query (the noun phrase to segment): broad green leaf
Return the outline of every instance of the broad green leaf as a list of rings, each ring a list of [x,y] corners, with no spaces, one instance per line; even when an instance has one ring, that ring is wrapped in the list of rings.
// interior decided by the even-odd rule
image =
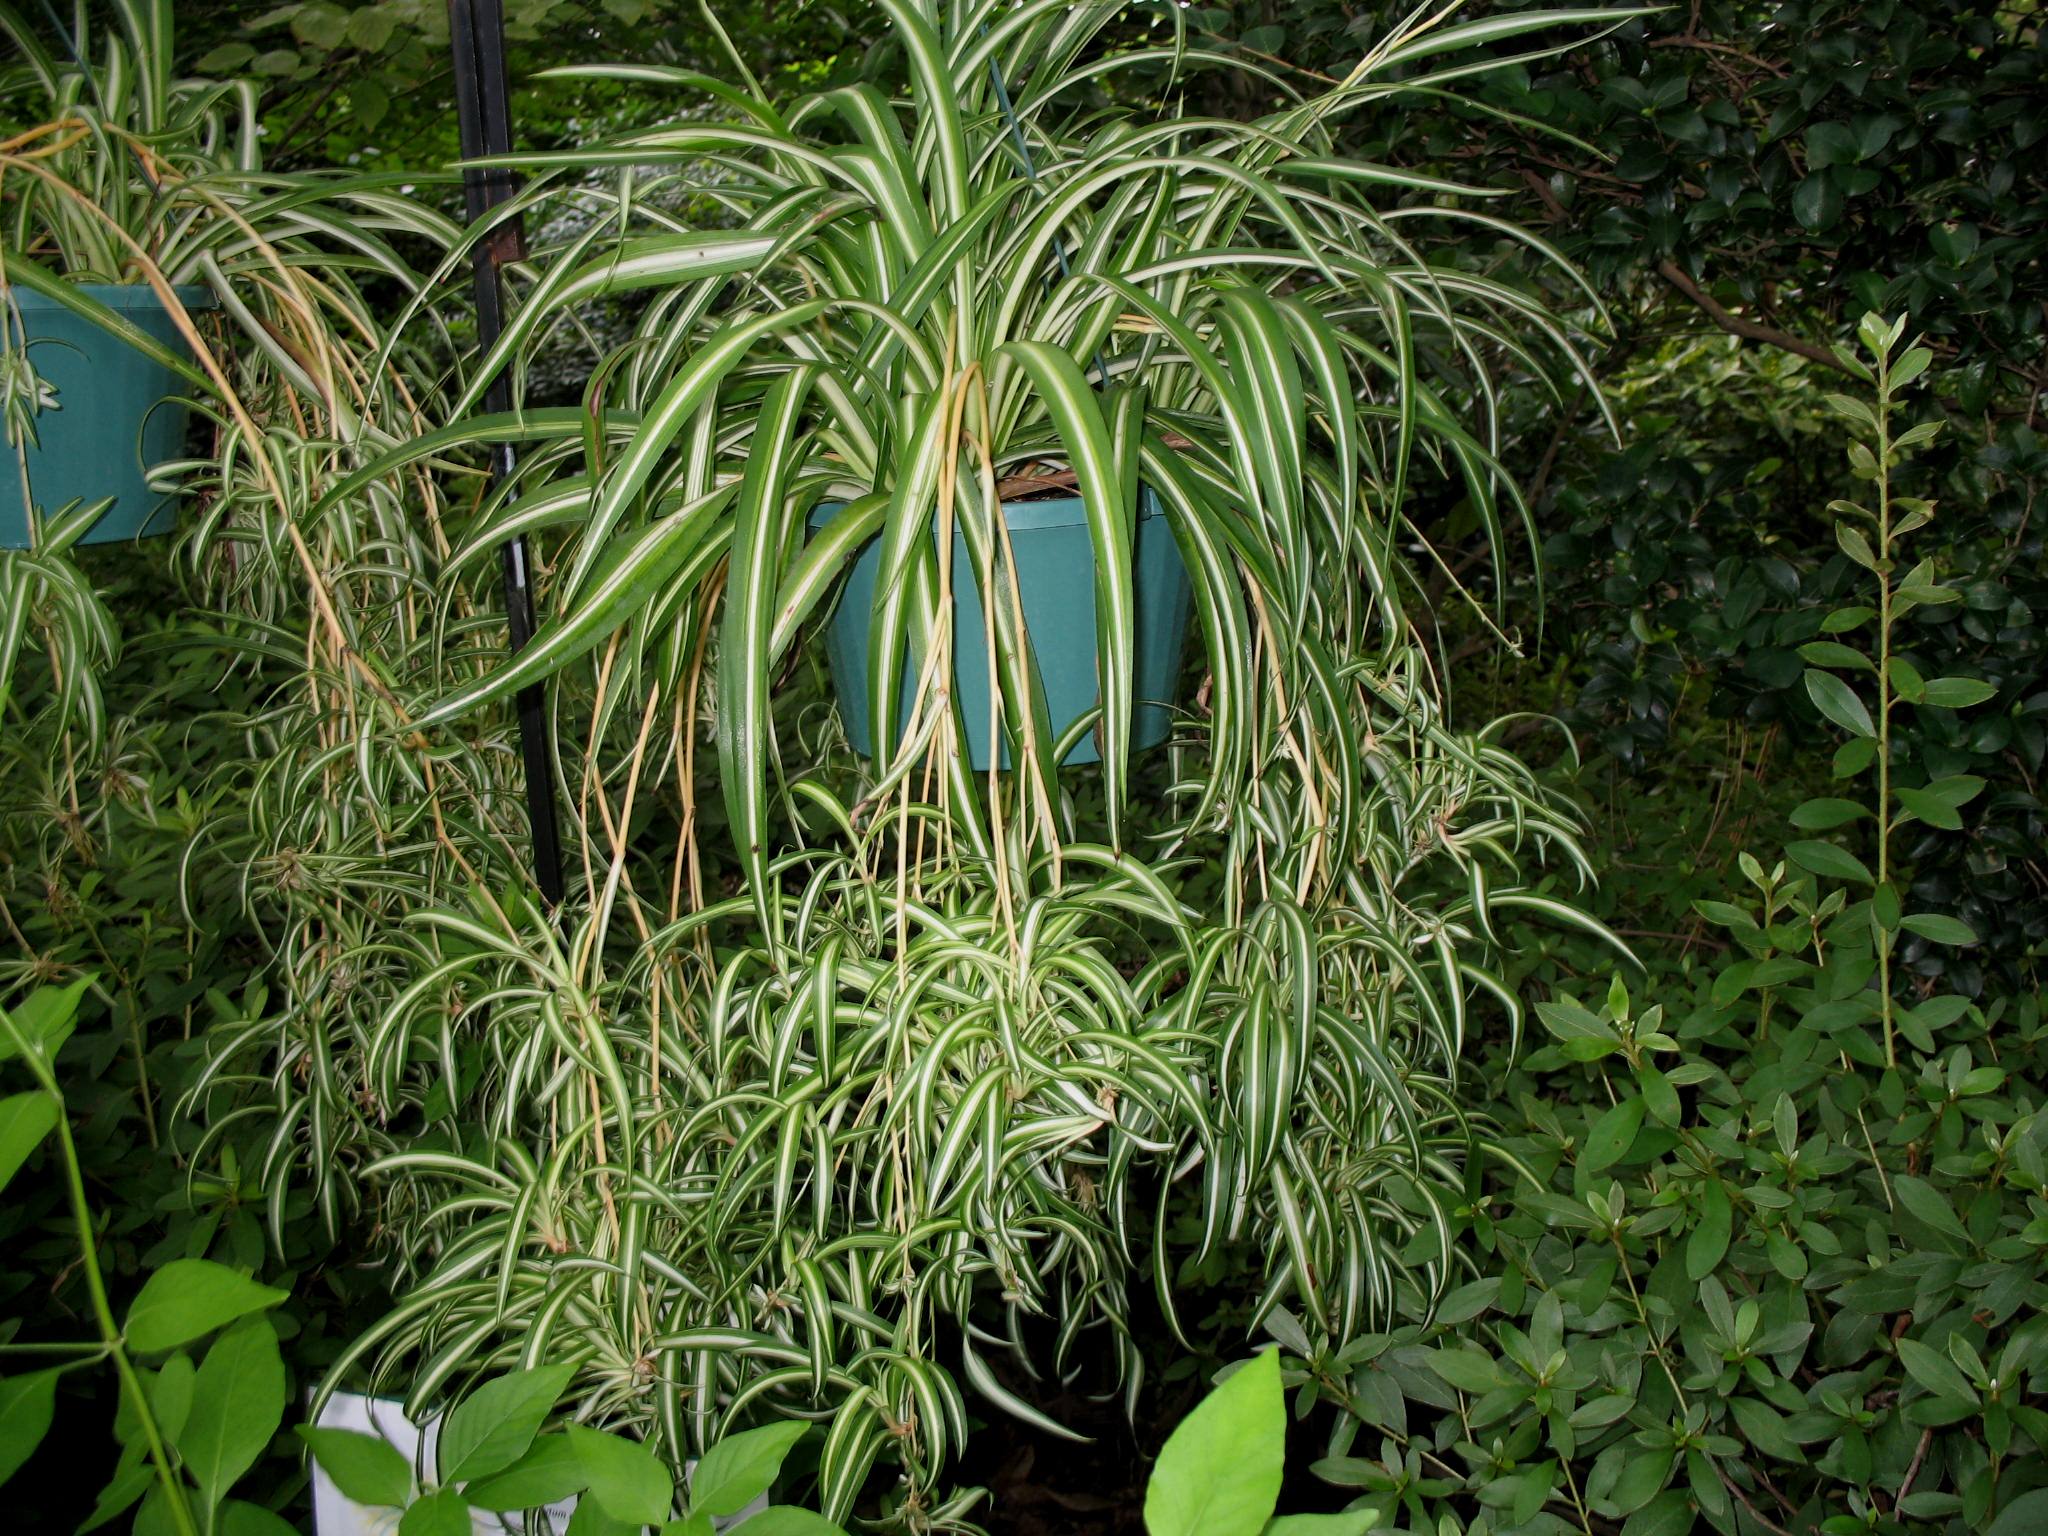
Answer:
[[[1363,1536],[1377,1527],[1379,1516],[1376,1510],[1355,1510],[1331,1514],[1304,1514],[1278,1517],[1267,1526],[1265,1536]]]
[[[1944,800],[1923,790],[1909,787],[1897,787],[1894,792],[1904,810],[1913,817],[1943,830],[1960,830],[1963,824],[1958,810]]]
[[[1732,1205],[1725,1186],[1718,1179],[1709,1179],[1701,1190],[1699,1218],[1687,1240],[1685,1261],[1687,1276],[1694,1281],[1702,1280],[1716,1269],[1726,1252],[1732,1232]]]
[[[1757,922],[1749,913],[1731,903],[1712,900],[1697,900],[1694,904],[1695,910],[1702,916],[1720,925],[1752,933],[1757,932]]]
[[[1836,779],[1850,778],[1870,767],[1875,759],[1877,744],[1874,738],[1858,737],[1845,742],[1836,750],[1832,763],[1832,774]]]
[[[222,1508],[215,1528],[220,1536],[301,1536],[297,1529],[281,1516],[267,1507],[245,1500],[229,1500]]]
[[[176,1445],[186,1469],[198,1485],[205,1506],[219,1505],[235,1483],[255,1464],[281,1426],[286,1402],[285,1373],[275,1332],[265,1318],[252,1315],[226,1331],[211,1345],[194,1381],[192,1405]]]
[[[587,1497],[579,1499],[564,1536],[642,1536],[645,1528],[641,1523],[621,1520],[611,1515],[600,1501]]]
[[[1817,668],[1837,667],[1852,670],[1872,671],[1871,664],[1862,654],[1839,642],[1829,641],[1812,641],[1801,645],[1798,650],[1802,658]]]
[[[1834,224],[1840,216],[1843,205],[1842,193],[1828,171],[1823,169],[1809,173],[1794,187],[1791,198],[1791,207],[1797,221],[1809,231],[1820,231]]]
[[[731,1528],[733,1536],[847,1536],[842,1528],[818,1513],[791,1506],[773,1506]]]
[[[0,1378],[0,1484],[12,1476],[37,1449],[51,1425],[54,1412],[54,1391],[60,1371],[54,1369]]]
[[[1433,1320],[1441,1326],[1454,1326],[1481,1315],[1495,1305],[1502,1284],[1497,1276],[1473,1281],[1450,1292],[1436,1310]]]
[[[1782,1415],[1761,1401],[1744,1395],[1735,1395],[1728,1400],[1728,1406],[1744,1436],[1753,1445],[1767,1454],[1788,1461],[1802,1460],[1804,1454],[1786,1432]]]
[[[59,1111],[58,1101],[40,1088],[0,1099],[0,1190],[4,1190],[27,1157],[55,1126]]]
[[[5,1011],[16,1030],[50,1059],[74,1029],[79,1002],[96,977],[89,973],[78,977],[64,987],[41,986]],[[0,1029],[0,1062],[17,1054],[13,1036]],[[74,289],[79,285],[61,284],[63,288]]]
[[[1608,1497],[1617,1509],[1625,1513],[1639,1511],[1656,1500],[1670,1479],[1675,1457],[1673,1449],[1667,1445],[1631,1455],[1627,1460]]]
[[[1969,774],[1953,774],[1934,779],[1923,786],[1921,792],[1955,808],[1959,808],[1975,799],[1986,787],[1987,781],[1980,776]]]
[[[1976,933],[1968,924],[1950,916],[1935,914],[1912,914],[1902,917],[1900,925],[1906,930],[1934,942],[1954,946],[1969,946],[1978,942]]]
[[[302,1425],[296,1431],[336,1488],[348,1499],[360,1505],[396,1507],[404,1505],[412,1491],[412,1471],[404,1455],[380,1436],[351,1430]]]
[[[1818,875],[1870,884],[1873,880],[1871,873],[1861,860],[1835,844],[1812,840],[1789,842],[1785,850],[1788,857],[1802,868]]]
[[[148,1397],[161,1435],[174,1444],[182,1432],[189,1416],[196,1387],[197,1369],[191,1356],[181,1350],[168,1358],[148,1382]],[[116,1434],[125,1444],[140,1445],[144,1443],[139,1420],[133,1419],[132,1407],[124,1397],[117,1415]]]
[[[1171,1434],[1149,1476],[1143,1519],[1149,1536],[1259,1536],[1274,1511],[1283,1475],[1286,1418],[1277,1353],[1267,1350],[1236,1371],[1205,1398]]]
[[[499,1473],[466,1484],[464,1494],[473,1507],[489,1511],[516,1511],[553,1504],[585,1490],[590,1479],[568,1435],[552,1432],[539,1435],[521,1458]]]
[[[1992,684],[1977,679],[1951,676],[1927,680],[1924,701],[1929,706],[1952,708],[1963,708],[1981,703],[1995,696],[1997,690]]]
[[[670,1471],[647,1446],[623,1436],[573,1424],[567,1427],[567,1434],[588,1481],[588,1497],[596,1499],[613,1518],[636,1524],[662,1523],[670,1516],[674,1483]]]
[[[525,1455],[545,1421],[573,1377],[575,1365],[564,1363],[505,1374],[482,1384],[450,1410],[438,1442],[439,1482],[445,1485],[486,1477],[506,1469]]]
[[[2038,1488],[2019,1495],[2001,1508],[1997,1516],[1985,1531],[1983,1536],[2037,1536],[2042,1530],[2048,1530],[2048,1489]]]
[[[1597,1172],[1610,1166],[1626,1154],[1636,1139],[1644,1118],[1645,1104],[1641,1096],[1631,1096],[1613,1105],[1596,1120],[1587,1135],[1580,1164],[1586,1173]]]
[[[1856,802],[1840,798],[1824,797],[1805,801],[1792,812],[1790,818],[1793,825],[1805,831],[1828,831],[1869,814],[1868,808]]]
[[[1426,1359],[1427,1366],[1446,1382],[1460,1391],[1476,1395],[1494,1390],[1503,1383],[1500,1372],[1492,1357],[1477,1349],[1468,1347],[1446,1348],[1434,1350]]]
[[[458,1491],[445,1488],[420,1498],[408,1507],[398,1525],[397,1536],[472,1536],[472,1518],[469,1506]]]
[[[1937,1351],[1914,1339],[1901,1337],[1895,1345],[1901,1363],[1914,1380],[1936,1396],[1973,1406],[1979,1402],[1978,1394],[1960,1371]]]
[[[123,1335],[129,1347],[143,1354],[155,1353],[174,1348],[248,1315],[275,1306],[287,1299],[288,1293],[261,1284],[225,1266],[201,1259],[176,1259],[151,1274],[130,1308]]]
[[[1903,657],[1893,656],[1887,662],[1887,674],[1897,695],[1909,703],[1922,703],[1925,697],[1925,681],[1917,669]]]
[[[809,1429],[803,1421],[790,1421],[726,1436],[705,1452],[690,1476],[690,1510],[722,1517],[733,1515],[770,1489],[787,1454]]]
[[[1969,1241],[1967,1231],[1949,1201],[1926,1180],[1910,1175],[1900,1174],[1893,1179],[1894,1193],[1902,1206],[1913,1216],[1935,1230],[1965,1243]]]
[[[78,1536],[100,1528],[127,1511],[155,1482],[154,1467],[146,1458],[143,1447],[139,1443],[126,1451],[121,1462],[99,1496],[91,1513],[78,1528]]]
[[[1695,1529],[1696,1517],[1692,1498],[1683,1491],[1673,1489],[1659,1494],[1627,1519],[1621,1529],[1621,1536],[1686,1536]]]
[[[1873,722],[1866,707],[1847,682],[1828,672],[1809,667],[1803,675],[1807,692],[1823,715],[1838,726],[1862,737],[1872,737],[1875,733]]]
[[[1682,1119],[1682,1104],[1677,1091],[1666,1074],[1654,1066],[1646,1065],[1638,1070],[1637,1081],[1646,1110],[1657,1122],[1668,1127],[1676,1127]]]

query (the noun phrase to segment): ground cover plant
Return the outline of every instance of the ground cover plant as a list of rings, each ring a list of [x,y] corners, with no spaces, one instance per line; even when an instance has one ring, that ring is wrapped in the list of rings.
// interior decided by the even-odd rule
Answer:
[[[704,1531],[767,1498],[746,1531],[1791,1533],[2027,1532],[2044,1520],[2039,763],[2026,90],[2038,31],[2009,12],[1950,26],[1983,78],[1920,13],[1643,13],[929,5],[850,15],[593,12],[542,60],[530,6],[513,17],[521,88],[544,105],[509,204],[464,230],[454,175],[349,135],[346,107],[403,81],[393,131],[432,144],[438,17],[387,6],[0,13],[24,39],[0,124],[9,283],[198,276],[213,294],[177,359],[196,394],[177,540],[89,550],[90,505],[43,509],[33,548],[0,553],[0,896],[5,915],[0,1473],[38,1526],[245,1532],[310,1527],[310,1465],[413,1536],[579,1497],[571,1531]],[[512,695],[544,687],[566,863],[558,906],[537,877]],[[444,1431],[425,1461],[309,1421],[330,1391],[379,1391]],[[543,625],[509,648],[496,565],[507,537],[526,538]],[[1029,542],[1059,508],[1079,548],[1049,626]],[[511,327],[480,347],[468,280],[478,251],[503,265]],[[10,445],[52,419],[28,350],[8,354]],[[1176,570],[1187,578],[1179,674],[1142,681]]]

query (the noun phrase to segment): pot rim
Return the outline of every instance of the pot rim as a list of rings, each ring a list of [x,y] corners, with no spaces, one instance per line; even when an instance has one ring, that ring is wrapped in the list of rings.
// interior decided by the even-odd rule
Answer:
[[[91,282],[74,283],[60,279],[106,308],[119,312],[162,310],[156,290],[146,282],[115,284]],[[8,286],[9,299],[23,311],[59,311],[76,313],[50,295],[17,282]],[[210,287],[197,284],[177,284],[172,289],[187,310],[210,310],[218,307],[217,297]]]
[[[1012,532],[1080,526],[1087,522],[1085,499],[1076,495],[1025,500],[1005,500],[1001,504],[1007,526]],[[820,504],[808,515],[807,524],[814,531],[828,525],[848,503],[831,499]],[[1138,517],[1141,522],[1164,515],[1164,508],[1149,487],[1140,487]]]

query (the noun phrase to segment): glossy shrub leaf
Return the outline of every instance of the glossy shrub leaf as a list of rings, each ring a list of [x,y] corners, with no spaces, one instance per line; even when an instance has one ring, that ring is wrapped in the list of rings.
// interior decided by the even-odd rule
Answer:
[[[281,1426],[286,1400],[285,1373],[276,1334],[266,1319],[252,1315],[224,1332],[210,1347],[196,1374],[191,1407],[176,1444],[186,1469],[198,1485],[204,1505],[219,1505],[231,1487],[255,1464]]]
[[[1710,1180],[1702,1187],[1698,1220],[1687,1240],[1685,1260],[1687,1277],[1695,1281],[1701,1280],[1714,1271],[1727,1251],[1732,1232],[1733,1210],[1726,1188],[1719,1180]]]
[[[1148,1536],[1259,1536],[1273,1512],[1282,1480],[1285,1442],[1285,1413],[1277,1353],[1261,1353],[1218,1386],[1177,1426],[1160,1453],[1147,1484],[1143,1517]]]
[[[130,1307],[123,1335],[130,1347],[145,1355],[174,1348],[255,1312],[266,1310],[287,1299],[287,1292],[263,1285],[225,1266],[202,1259],[175,1259],[152,1274]]]
[[[770,1489],[787,1454],[809,1429],[802,1421],[790,1421],[729,1435],[714,1444],[697,1463],[690,1479],[689,1500],[691,1510],[721,1517],[733,1515]]]
[[[1826,170],[1817,170],[1803,177],[1794,188],[1791,199],[1791,209],[1800,224],[1810,231],[1823,231],[1836,222],[1841,215],[1843,200],[1840,189]]]
[[[1645,1104],[1641,1096],[1630,1096],[1611,1106],[1596,1120],[1588,1133],[1581,1160],[1582,1167],[1588,1174],[1605,1169],[1626,1155],[1636,1138],[1644,1120]]]
[[[1801,840],[1786,845],[1786,854],[1797,865],[1815,874],[1869,884],[1873,882],[1873,876],[1862,860],[1835,844],[1816,840]]]
[[[588,1497],[596,1499],[613,1518],[635,1524],[660,1523],[669,1516],[673,1493],[673,1480],[667,1467],[644,1444],[618,1435],[573,1424],[567,1427],[567,1435],[587,1481]]]
[[[1495,1390],[1502,1382],[1499,1368],[1491,1357],[1477,1348],[1446,1348],[1433,1351],[1427,1359],[1428,1367],[1457,1390],[1475,1395]]]
[[[1870,814],[1866,806],[1846,799],[1824,797],[1805,801],[1791,813],[1790,820],[1794,826],[1807,831],[1825,831],[1833,829]]]
[[[1900,925],[1907,931],[1936,943],[1952,946],[1970,946],[1978,942],[1976,933],[1968,924],[1956,918],[1940,914],[1910,914],[1901,918]]]
[[[1685,1493],[1675,1489],[1661,1493],[1630,1516],[1621,1527],[1622,1536],[1686,1536],[1695,1529],[1696,1520],[1693,1500]]]
[[[1677,1090],[1663,1071],[1653,1066],[1644,1066],[1638,1073],[1637,1080],[1646,1110],[1651,1118],[1668,1127],[1676,1127],[1682,1119],[1683,1107]]]
[[[1875,732],[1871,716],[1862,701],[1847,682],[1831,673],[1809,667],[1804,676],[1805,686],[1810,698],[1825,717],[1838,726],[1862,737],[1873,737]]]
[[[1859,652],[1839,642],[1829,641],[1810,641],[1798,647],[1800,656],[1817,668],[1838,668],[1867,671],[1873,670],[1869,661]]]
[[[60,1371],[48,1370],[0,1378],[0,1484],[11,1478],[37,1449],[51,1425],[54,1411],[54,1391]]]
[[[347,1429],[300,1425],[296,1432],[326,1474],[345,1497],[360,1505],[395,1507],[404,1505],[412,1492],[412,1471],[404,1455],[381,1436]]]
[[[1950,708],[1964,708],[1981,703],[1995,696],[1997,689],[1991,684],[1978,679],[1951,676],[1931,679],[1926,682],[1924,702],[1930,706]]]
[[[1960,1371],[1938,1352],[1916,1339],[1901,1337],[1895,1346],[1901,1363],[1912,1378],[1928,1391],[1939,1397],[1974,1406],[1979,1396]]]
[[[1833,776],[1839,779],[1852,777],[1868,768],[1875,759],[1877,743],[1874,738],[1858,737],[1845,742],[1834,753],[1832,764]]]
[[[1936,1231],[1964,1243],[1968,1243],[1968,1234],[1950,1202],[1928,1181],[1917,1176],[1901,1174],[1893,1179],[1893,1188],[1900,1205],[1910,1214]]]
[[[2048,1488],[2038,1488],[2021,1494],[2003,1506],[1985,1531],[1985,1536],[2029,1536],[2048,1527]]]
[[[574,1364],[560,1364],[504,1374],[482,1384],[449,1411],[438,1442],[439,1481],[445,1485],[489,1476],[507,1468],[524,1456],[574,1374]]]
[[[1907,787],[1896,787],[1894,792],[1904,810],[1912,816],[1933,826],[1948,831],[1960,831],[1963,824],[1959,811],[1945,800],[1922,789]]]

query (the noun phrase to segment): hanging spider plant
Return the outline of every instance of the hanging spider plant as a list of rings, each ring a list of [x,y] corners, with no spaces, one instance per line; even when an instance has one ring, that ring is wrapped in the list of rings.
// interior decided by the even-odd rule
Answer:
[[[456,233],[447,221],[401,193],[393,179],[268,174],[260,163],[257,94],[252,82],[193,79],[177,75],[171,0],[112,0],[104,27],[93,24],[98,9],[78,0],[66,17],[47,7],[34,16],[0,4],[0,36],[13,60],[0,78],[0,117],[26,125],[0,143],[0,340],[9,372],[6,471],[0,482],[0,543],[38,543],[36,512],[54,517],[72,500],[115,502],[76,542],[99,542],[169,529],[171,519],[148,477],[184,450],[184,397],[196,393],[255,436],[261,407],[241,398],[257,368],[313,403],[311,426],[321,435],[388,444],[369,424],[389,415],[378,334],[360,290],[388,281],[404,292],[416,284],[393,236],[445,245]],[[260,487],[274,503],[290,498],[284,479],[271,470]],[[224,323],[201,327],[199,312],[219,309]]]
[[[342,1364],[403,1373],[415,1409],[503,1364],[578,1359],[587,1416],[637,1425],[676,1457],[763,1411],[827,1420],[823,1507],[844,1520],[878,1459],[902,1471],[895,1513],[915,1525],[967,1429],[963,1387],[1049,1427],[1026,1382],[1102,1362],[1136,1401],[1132,1292],[1151,1289],[1171,1321],[1180,1261],[1235,1245],[1264,1264],[1261,1311],[1284,1302],[1347,1334],[1444,1285],[1456,1263],[1441,1192],[1457,1189],[1465,1136],[1449,1090],[1474,1020],[1518,1026],[1519,1003],[1487,966],[1496,915],[1518,909],[1587,922],[1532,884],[1547,861],[1583,869],[1569,822],[1494,739],[1448,726],[1415,625],[1420,560],[1462,590],[1429,541],[1437,491],[1474,507],[1499,565],[1513,558],[1527,512],[1498,460],[1500,392],[1586,374],[1571,330],[1533,290],[1437,256],[1434,231],[1476,225],[1527,245],[1578,282],[1541,240],[1486,211],[1489,191],[1344,156],[1340,125],[1382,103],[1441,100],[1453,81],[1513,61],[1492,45],[1614,21],[1619,13],[1559,10],[1457,24],[1441,12],[1398,25],[1339,87],[1253,122],[1105,115],[1097,89],[1126,71],[1156,100],[1182,70],[1234,67],[1191,46],[1101,48],[1113,5],[882,2],[897,78],[777,102],[694,75],[635,65],[598,73],[679,94],[695,115],[581,149],[506,161],[532,180],[503,216],[565,210],[501,342],[471,365],[447,422],[333,485],[312,515],[343,520],[396,477],[514,441],[523,456],[403,598],[441,614],[392,675],[395,762],[422,743],[476,797],[428,836],[422,790],[360,754],[408,830],[330,842],[284,905],[330,915],[314,948],[290,1010],[219,1039],[207,1094],[256,1069],[273,1097],[272,1200],[304,1181],[336,1222],[373,1205],[405,1295]],[[1075,494],[1086,530],[1093,706],[1055,721],[1013,546],[1016,498],[1047,483]],[[581,888],[553,915],[527,902],[488,763],[505,755],[504,699],[538,680],[551,682]],[[1183,693],[1136,696],[1139,523],[1154,504],[1187,580],[1193,624]],[[525,376],[591,304],[639,305],[633,338],[601,359],[582,407],[474,414],[493,375]],[[874,562],[872,611],[856,612],[867,716],[854,733],[806,680],[855,558]],[[508,661],[478,611],[485,555],[516,534],[533,541],[547,623]],[[987,766],[975,768],[959,669],[963,612],[979,616]],[[1133,750],[1140,705],[1172,706],[1171,741],[1150,756]],[[1086,732],[1100,766],[1069,761]]]

